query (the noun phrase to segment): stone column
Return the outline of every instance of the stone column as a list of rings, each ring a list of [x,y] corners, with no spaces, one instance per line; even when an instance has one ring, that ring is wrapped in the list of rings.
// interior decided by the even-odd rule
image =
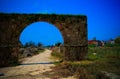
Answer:
[[[65,43],[64,48],[64,55],[65,53],[64,58],[66,61],[77,61],[85,59],[85,57],[88,51],[87,42],[88,42],[87,39],[87,25],[85,20],[85,22],[83,21],[79,23],[75,23],[74,21],[74,24],[67,25],[69,26],[65,29],[64,34],[64,45]]]
[[[14,65],[18,63],[18,50],[19,48],[15,46],[3,45],[5,46],[0,46],[0,60],[1,64],[0,62],[0,67],[9,66],[14,64]]]
[[[85,55],[87,54],[87,46],[64,46],[64,50],[66,50],[64,52],[65,56],[64,54],[64,59],[67,61],[79,61],[85,59]]]

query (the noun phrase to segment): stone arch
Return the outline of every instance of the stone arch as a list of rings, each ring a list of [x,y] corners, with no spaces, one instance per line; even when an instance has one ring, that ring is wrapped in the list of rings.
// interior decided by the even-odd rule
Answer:
[[[64,38],[64,60],[71,61],[78,61],[84,58],[87,52],[87,17],[83,15],[65,15],[47,14],[2,14],[1,12],[0,17],[0,51],[0,61],[3,61],[0,64],[0,66],[5,66],[9,65],[10,61],[14,60],[14,62],[17,62],[18,60],[18,49],[20,45],[19,42],[19,36],[22,30],[28,25],[34,22],[39,21],[45,21],[50,23],[56,26],[61,32]]]

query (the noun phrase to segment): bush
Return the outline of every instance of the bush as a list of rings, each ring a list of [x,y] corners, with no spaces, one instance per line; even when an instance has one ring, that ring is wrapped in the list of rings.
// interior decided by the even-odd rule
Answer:
[[[115,41],[116,44],[120,44],[120,36],[116,38]]]
[[[107,47],[96,47],[94,48],[89,48],[88,51],[87,58],[93,60],[105,58],[107,57],[105,56],[108,56],[111,55],[109,56],[113,55],[117,57],[119,57],[120,55],[120,47],[109,47],[111,48]],[[97,54],[94,54],[95,53]]]
[[[53,52],[50,54],[54,57],[59,59],[63,59],[63,54],[59,52]]]
[[[88,44],[88,47],[96,47],[96,45],[94,44]]]
[[[120,44],[116,44],[115,42],[114,47],[120,47]]]
[[[114,45],[115,44],[108,43],[104,45],[107,47],[113,47]]]

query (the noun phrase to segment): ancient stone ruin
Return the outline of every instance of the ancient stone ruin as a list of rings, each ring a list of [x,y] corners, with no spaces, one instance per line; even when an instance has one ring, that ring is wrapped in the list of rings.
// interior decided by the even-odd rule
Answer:
[[[65,15],[47,14],[7,14],[1,13],[0,16],[0,66],[7,66],[11,63],[15,63],[18,62],[18,54],[19,54],[18,50],[21,45],[19,41],[20,34],[25,27],[34,22],[43,21],[48,22],[54,25],[61,31],[64,41],[64,60],[69,61],[78,61],[84,59],[85,56],[87,52],[87,17],[83,15]]]

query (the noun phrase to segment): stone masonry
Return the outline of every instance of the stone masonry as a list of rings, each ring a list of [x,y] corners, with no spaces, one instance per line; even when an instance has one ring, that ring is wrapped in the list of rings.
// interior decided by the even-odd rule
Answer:
[[[23,30],[27,26],[32,23],[40,21],[42,21],[50,23],[54,25],[59,29],[62,34],[64,41],[64,60],[69,61],[78,61],[84,59],[85,56],[87,52],[87,17],[83,15],[65,15],[47,14],[8,14],[0,13],[0,63],[1,61],[0,66],[7,66],[11,63],[14,63],[18,61],[18,54],[19,54],[18,50],[21,45],[19,41],[20,34]]]

